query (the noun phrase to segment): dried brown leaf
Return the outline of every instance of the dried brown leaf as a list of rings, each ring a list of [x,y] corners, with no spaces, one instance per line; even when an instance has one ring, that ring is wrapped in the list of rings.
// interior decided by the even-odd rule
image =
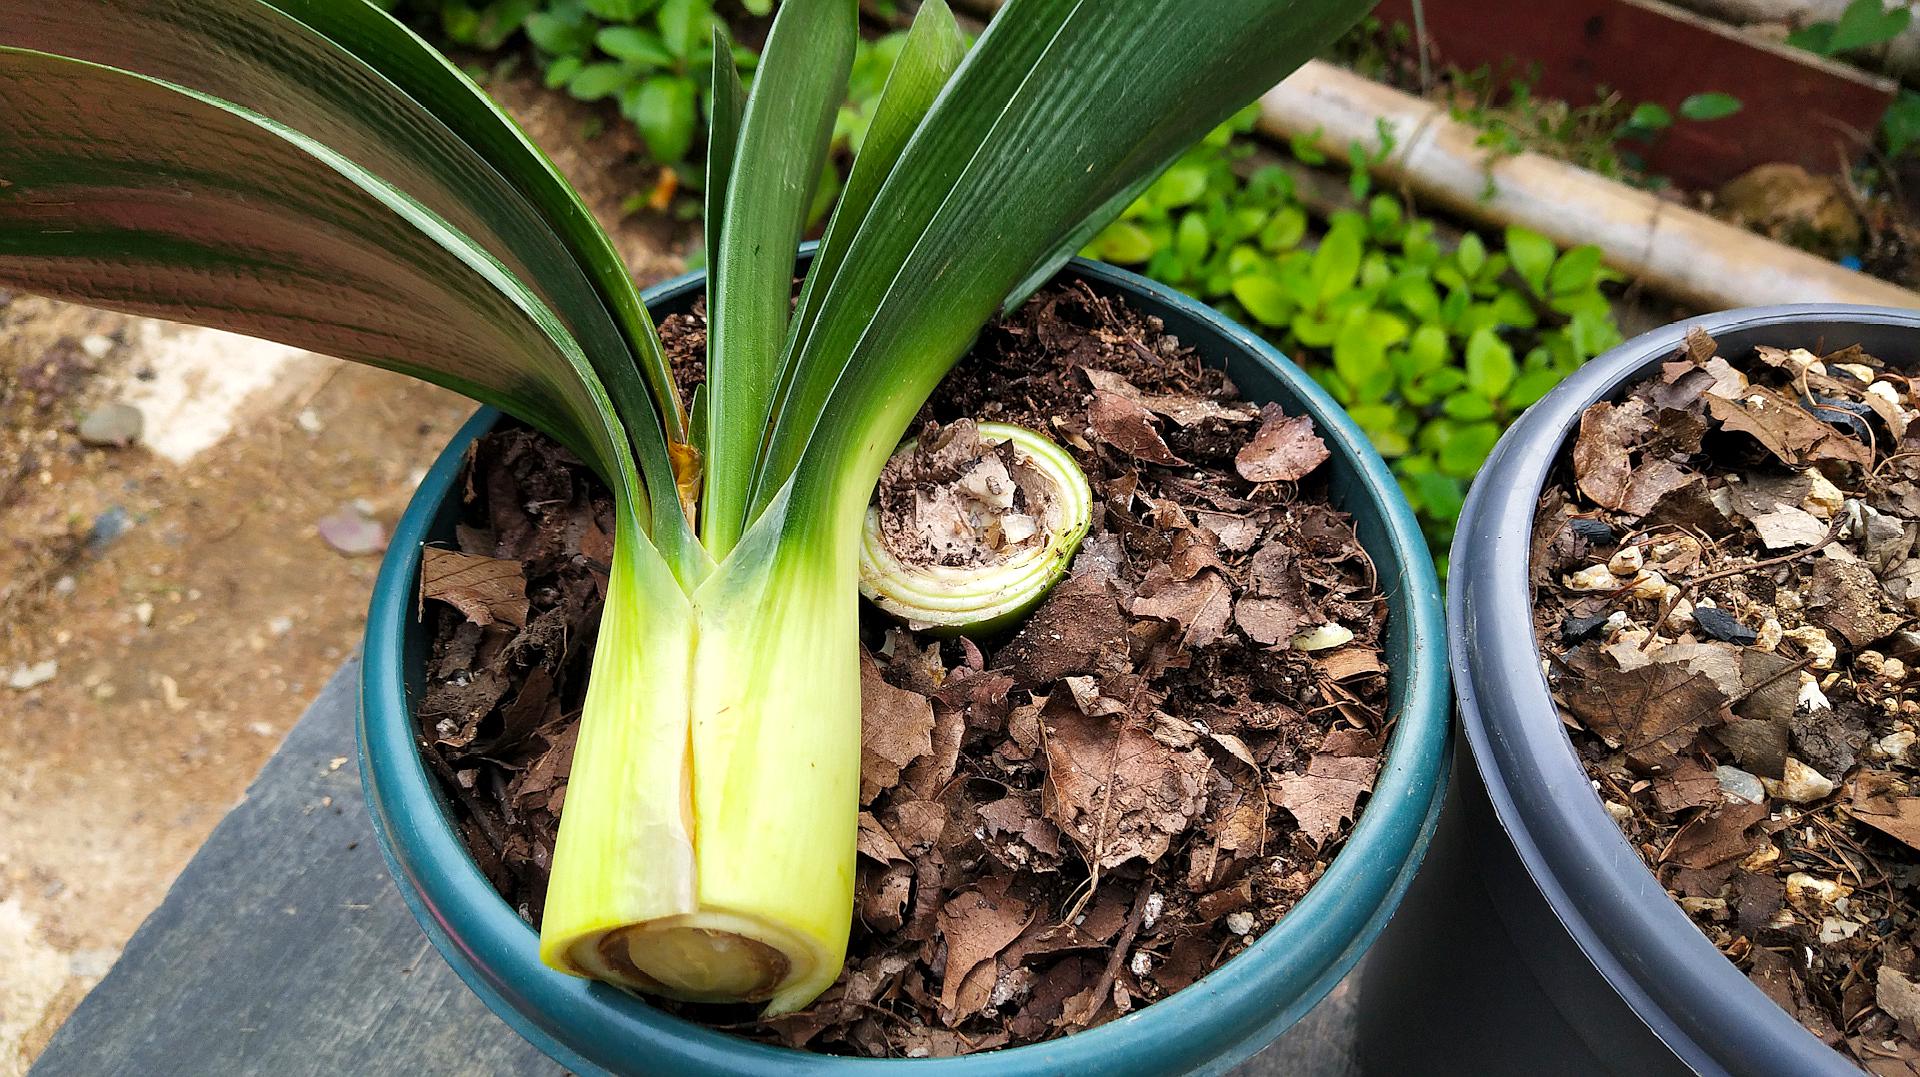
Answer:
[[[1277,404],[1266,404],[1261,411],[1261,424],[1254,437],[1235,455],[1235,468],[1242,477],[1252,482],[1297,481],[1312,472],[1329,458],[1329,450],[1317,434],[1310,418],[1304,415],[1289,416]]]
[[[517,628],[525,627],[530,608],[523,567],[519,561],[464,553],[430,547],[423,547],[420,589],[422,599],[443,601],[453,606],[475,624],[485,626],[498,622]]]

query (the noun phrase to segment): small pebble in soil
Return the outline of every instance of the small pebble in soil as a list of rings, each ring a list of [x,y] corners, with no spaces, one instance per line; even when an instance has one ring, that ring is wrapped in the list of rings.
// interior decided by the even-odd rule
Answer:
[[[47,659],[39,662],[17,666],[9,673],[5,683],[10,689],[21,691],[33,689],[54,679],[58,672],[58,662],[54,659]]]
[[[1784,760],[1783,775],[1779,780],[1766,779],[1765,784],[1768,793],[1776,798],[1798,804],[1807,804],[1824,798],[1834,792],[1835,782],[1789,754]]]
[[[77,427],[77,435],[83,443],[91,446],[123,448],[138,440],[144,428],[144,416],[142,410],[131,404],[116,401],[94,408],[83,417]]]
[[[89,553],[97,556],[108,548],[128,531],[133,525],[132,517],[123,506],[113,505],[97,514],[91,522],[86,540]]]
[[[377,520],[373,520],[360,504],[347,504],[316,521],[316,530],[323,541],[338,553],[348,556],[363,556],[379,553],[386,548],[387,540],[385,528]]]
[[[1722,765],[1715,768],[1713,775],[1726,799],[1753,804],[1763,803],[1767,796],[1762,780],[1749,772],[1732,766]]]

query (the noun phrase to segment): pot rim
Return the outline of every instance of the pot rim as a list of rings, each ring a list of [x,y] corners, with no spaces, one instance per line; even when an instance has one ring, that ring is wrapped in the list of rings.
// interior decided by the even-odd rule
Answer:
[[[1530,408],[1498,442],[1464,503],[1451,553],[1448,598],[1449,649],[1465,737],[1498,820],[1532,880],[1593,966],[1656,1036],[1697,1072],[1859,1074],[1857,1068],[1806,1030],[1723,957],[1659,883],[1602,805],[1550,698],[1533,629],[1530,563],[1533,514],[1550,469],[1561,459],[1585,409],[1676,353],[1688,330],[1697,327],[1722,340],[1740,333],[1740,345],[1817,346],[1808,334],[1871,331],[1892,335],[1920,330],[1920,311],[1836,304],[1798,304],[1738,309],[1697,317],[1645,333],[1592,360]]]
[[[1161,307],[1170,320],[1219,337],[1220,350],[1237,349],[1268,369],[1297,395],[1349,476],[1347,501],[1373,503],[1385,533],[1370,546],[1395,610],[1389,633],[1405,640],[1411,668],[1392,670],[1394,732],[1374,790],[1344,847],[1298,905],[1245,952],[1185,989],[1097,1028],[1037,1044],[940,1059],[872,1059],[820,1054],[752,1042],[672,1016],[614,988],[554,973],[538,962],[534,931],[509,908],[475,867],[449,820],[440,791],[420,758],[407,699],[404,638],[414,606],[417,553],[440,503],[452,492],[467,443],[498,421],[498,413],[484,408],[461,429],[424,478],[395,530],[375,588],[366,637],[358,734],[363,788],[383,855],[400,891],[430,939],[465,982],[517,1031],[575,1073],[604,1073],[607,1066],[664,1072],[805,1073],[848,1067],[902,1067],[939,1077],[1068,1072],[1097,1065],[1110,1073],[1223,1070],[1264,1045],[1332,989],[1369,947],[1411,881],[1437,822],[1450,752],[1449,684],[1439,641],[1442,623],[1435,570],[1416,520],[1382,459],[1329,395],[1264,340],[1200,303],[1126,270],[1076,258],[1064,272]],[[646,290],[648,307],[679,300],[705,284],[697,271]]]

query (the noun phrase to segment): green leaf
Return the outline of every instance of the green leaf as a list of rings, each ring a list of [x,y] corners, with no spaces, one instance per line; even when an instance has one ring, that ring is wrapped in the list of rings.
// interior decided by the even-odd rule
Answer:
[[[1272,278],[1262,275],[1249,275],[1234,279],[1231,286],[1232,295],[1246,310],[1249,314],[1263,324],[1270,326],[1286,326],[1292,318],[1295,308],[1286,290]]]
[[[572,17],[565,17],[549,11],[532,13],[525,21],[524,28],[528,36],[541,51],[557,56],[570,56],[584,54],[592,45],[595,29],[592,23],[576,14]]]
[[[1509,226],[1505,233],[1505,248],[1515,270],[1536,295],[1546,295],[1548,277],[1556,257],[1556,248],[1552,241],[1540,234],[1518,226]]]
[[[1894,157],[1902,156],[1920,140],[1920,93],[1903,88],[1883,117],[1880,130],[1887,154]]]
[[[1722,92],[1706,92],[1691,95],[1681,102],[1678,109],[1681,116],[1693,121],[1709,121],[1725,118],[1739,112],[1744,107],[1738,97]]]
[[[45,54],[0,47],[9,107],[0,111],[0,143],[9,182],[0,192],[0,281],[43,294],[146,315],[193,321],[408,373],[501,406],[556,437],[596,465],[622,495],[626,511],[644,511],[644,498],[618,417],[576,341],[530,289],[413,199],[317,142],[216,99],[121,71]],[[137,215],[122,213],[130,177],[167,175],[169,179],[146,190]]]
[[[1467,344],[1465,362],[1467,384],[1470,389],[1489,400],[1500,400],[1512,384],[1518,369],[1511,347],[1502,340],[1490,329],[1483,328],[1473,334]]]
[[[1785,40],[1788,45],[1808,50],[1822,56],[1831,56],[1836,53],[1832,46],[1836,25],[1831,22],[1816,22],[1789,33]]]
[[[697,93],[692,80],[681,76],[661,75],[646,79],[622,97],[622,111],[636,126],[647,144],[650,155],[663,164],[676,163],[684,158],[692,145],[697,121]]]
[[[1092,257],[1115,264],[1130,265],[1145,262],[1157,252],[1158,246],[1151,234],[1133,221],[1117,220],[1107,226],[1095,239],[1090,248]]]
[[[1826,44],[1828,54],[1832,55],[1881,44],[1892,40],[1906,30],[1912,19],[1912,9],[1903,4],[1888,9],[1880,0],[1853,0],[1843,12]]]
[[[1358,273],[1364,249],[1363,226],[1354,218],[1344,218],[1332,227],[1316,249],[1313,258],[1312,276],[1316,297],[1323,303],[1351,289]]]
[[[1553,266],[1547,283],[1549,292],[1557,296],[1563,296],[1593,288],[1598,282],[1603,253],[1597,246],[1583,245],[1570,249],[1559,257]]]
[[[1465,421],[1485,420],[1493,417],[1495,411],[1494,402],[1476,392],[1467,391],[1450,394],[1443,402],[1443,411],[1450,418]]]
[[[705,248],[709,291],[718,291],[725,287],[719,280],[720,260],[719,247],[727,193],[746,97],[737,69],[730,60],[732,53],[731,40],[724,26],[716,22],[713,29],[712,49],[714,58],[709,106],[708,146],[705,165],[704,216]],[[707,451],[703,441],[701,448],[703,459]]]
[[[1175,249],[1182,258],[1192,263],[1196,263],[1205,257],[1211,245],[1211,238],[1205,222],[1199,214],[1191,212],[1183,215],[1176,231]]]
[[[1364,402],[1376,402],[1384,399],[1392,387],[1391,371],[1387,361],[1384,342],[1373,330],[1372,320],[1362,311],[1355,311],[1342,324],[1333,344],[1333,367],[1347,384],[1353,388],[1357,399]]]
[[[1208,172],[1203,165],[1180,163],[1170,168],[1149,187],[1145,196],[1152,204],[1164,208],[1173,208],[1190,205],[1198,200],[1205,194],[1208,183]]]
[[[326,0],[200,0],[188,5],[128,5],[118,0],[66,0],[36,7],[33,21],[0,21],[0,42],[119,66],[239,104],[284,122],[389,181],[474,240],[530,286],[562,317],[624,413],[640,417],[629,425],[659,521],[679,517],[658,425],[677,437],[684,420],[663,352],[624,264],[571,187],[480,89],[417,37],[375,8]],[[654,535],[678,570],[695,572],[704,555],[693,549],[683,520]],[[648,398],[664,419],[647,420]]]
[[[1451,427],[1438,449],[1437,460],[1442,473],[1461,479],[1470,479],[1478,473],[1499,437],[1501,428],[1491,420],[1458,424]]]
[[[1466,278],[1470,280],[1477,276],[1486,262],[1487,254],[1484,244],[1477,233],[1469,232],[1461,239],[1455,253],[1455,261]]]
[[[658,0],[583,0],[583,5],[587,11],[598,18],[612,22],[623,23],[631,22],[655,6]]]
[[[710,443],[705,465],[701,518],[702,542],[717,560],[729,553],[743,531],[751,485],[773,404],[791,309],[794,260],[815,185],[825,162],[835,114],[844,93],[856,38],[856,11],[846,0],[790,0],[779,7],[744,111],[728,188],[717,261],[726,290],[709,294]],[[660,17],[671,49],[676,37],[667,27],[669,11],[679,0],[667,0]],[[700,23],[702,36],[710,34],[709,24]]]
[[[874,477],[913,413],[1005,296],[1030,283],[1058,252],[1076,249],[1122,210],[1150,177],[1355,20],[1360,12],[1344,0],[1195,0],[1175,6],[1152,0],[1011,0],[988,27],[903,154],[854,242],[800,361],[791,406],[782,410],[769,450],[771,490],[795,478],[790,504],[810,508],[785,514],[785,525],[813,534],[863,510]],[[795,446],[803,447],[797,465],[783,466]]]
[[[1301,207],[1290,205],[1276,210],[1259,232],[1259,243],[1262,248],[1272,253],[1295,248],[1305,236],[1308,222],[1306,213]]]
[[[595,36],[595,43],[601,51],[618,59],[650,68],[672,64],[674,58],[657,32],[637,26],[615,26],[603,29]]]
[[[708,42],[714,20],[709,0],[663,0],[656,18],[664,44],[673,56],[684,59],[690,56],[695,48]],[[766,53],[772,53],[771,38]]]
[[[1636,106],[1631,113],[1627,122],[1629,126],[1647,132],[1658,132],[1672,127],[1673,119],[1671,112],[1663,106],[1652,102],[1645,102]]]
[[[774,0],[742,0],[742,5],[750,14],[761,17],[768,15],[772,9]]]
[[[1521,372],[1507,395],[1507,403],[1514,408],[1525,408],[1535,403],[1563,379],[1564,375],[1553,369],[1537,369]]]
[[[632,79],[631,73],[619,64],[607,63],[587,64],[579,70],[568,83],[568,92],[574,97],[584,101],[598,100],[612,95],[624,88]]]
[[[585,65],[579,56],[565,56],[555,60],[548,66],[543,74],[543,82],[547,89],[562,89]]]
[[[1437,473],[1418,473],[1403,475],[1403,482],[1408,488],[1409,496],[1417,500],[1426,514],[1440,520],[1450,522],[1458,518],[1464,502],[1463,484],[1457,479]]]

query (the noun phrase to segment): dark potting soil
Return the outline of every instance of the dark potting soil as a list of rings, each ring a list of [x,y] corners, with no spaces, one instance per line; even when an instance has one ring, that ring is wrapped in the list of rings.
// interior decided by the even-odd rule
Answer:
[[[875,1056],[949,1055],[1043,1040],[1098,1024],[1183,988],[1244,949],[1299,901],[1341,845],[1375,778],[1390,725],[1380,647],[1387,607],[1348,517],[1326,504],[1325,448],[1307,419],[1252,406],[1152,320],[1078,286],[1049,290],[988,331],[937,392],[916,426],[967,418],[1018,423],[1047,432],[1074,454],[1096,490],[1095,522],[1066,579],[1018,632],[982,641],[924,639],[870,608],[864,612],[862,789],[855,921],[845,973],[806,1011],[759,1023],[749,1009],[678,1006],[679,1011],[755,1038],[823,1051]],[[509,428],[480,440],[470,455],[457,551],[425,550],[423,611],[435,633],[427,690],[418,707],[424,755],[444,785],[473,858],[515,909],[537,925],[610,556],[609,495],[579,462],[530,430]],[[697,312],[661,326],[682,377],[697,379],[706,332]]]
[[[1853,347],[1819,357],[1803,350],[1724,355],[1698,330],[1659,372],[1584,413],[1572,452],[1541,500],[1533,542],[1536,629],[1555,699],[1605,806],[1668,891],[1719,949],[1811,1032],[1876,1074],[1920,1074],[1920,916],[1920,758],[1914,664],[1920,664],[1920,549],[1920,383]]]

